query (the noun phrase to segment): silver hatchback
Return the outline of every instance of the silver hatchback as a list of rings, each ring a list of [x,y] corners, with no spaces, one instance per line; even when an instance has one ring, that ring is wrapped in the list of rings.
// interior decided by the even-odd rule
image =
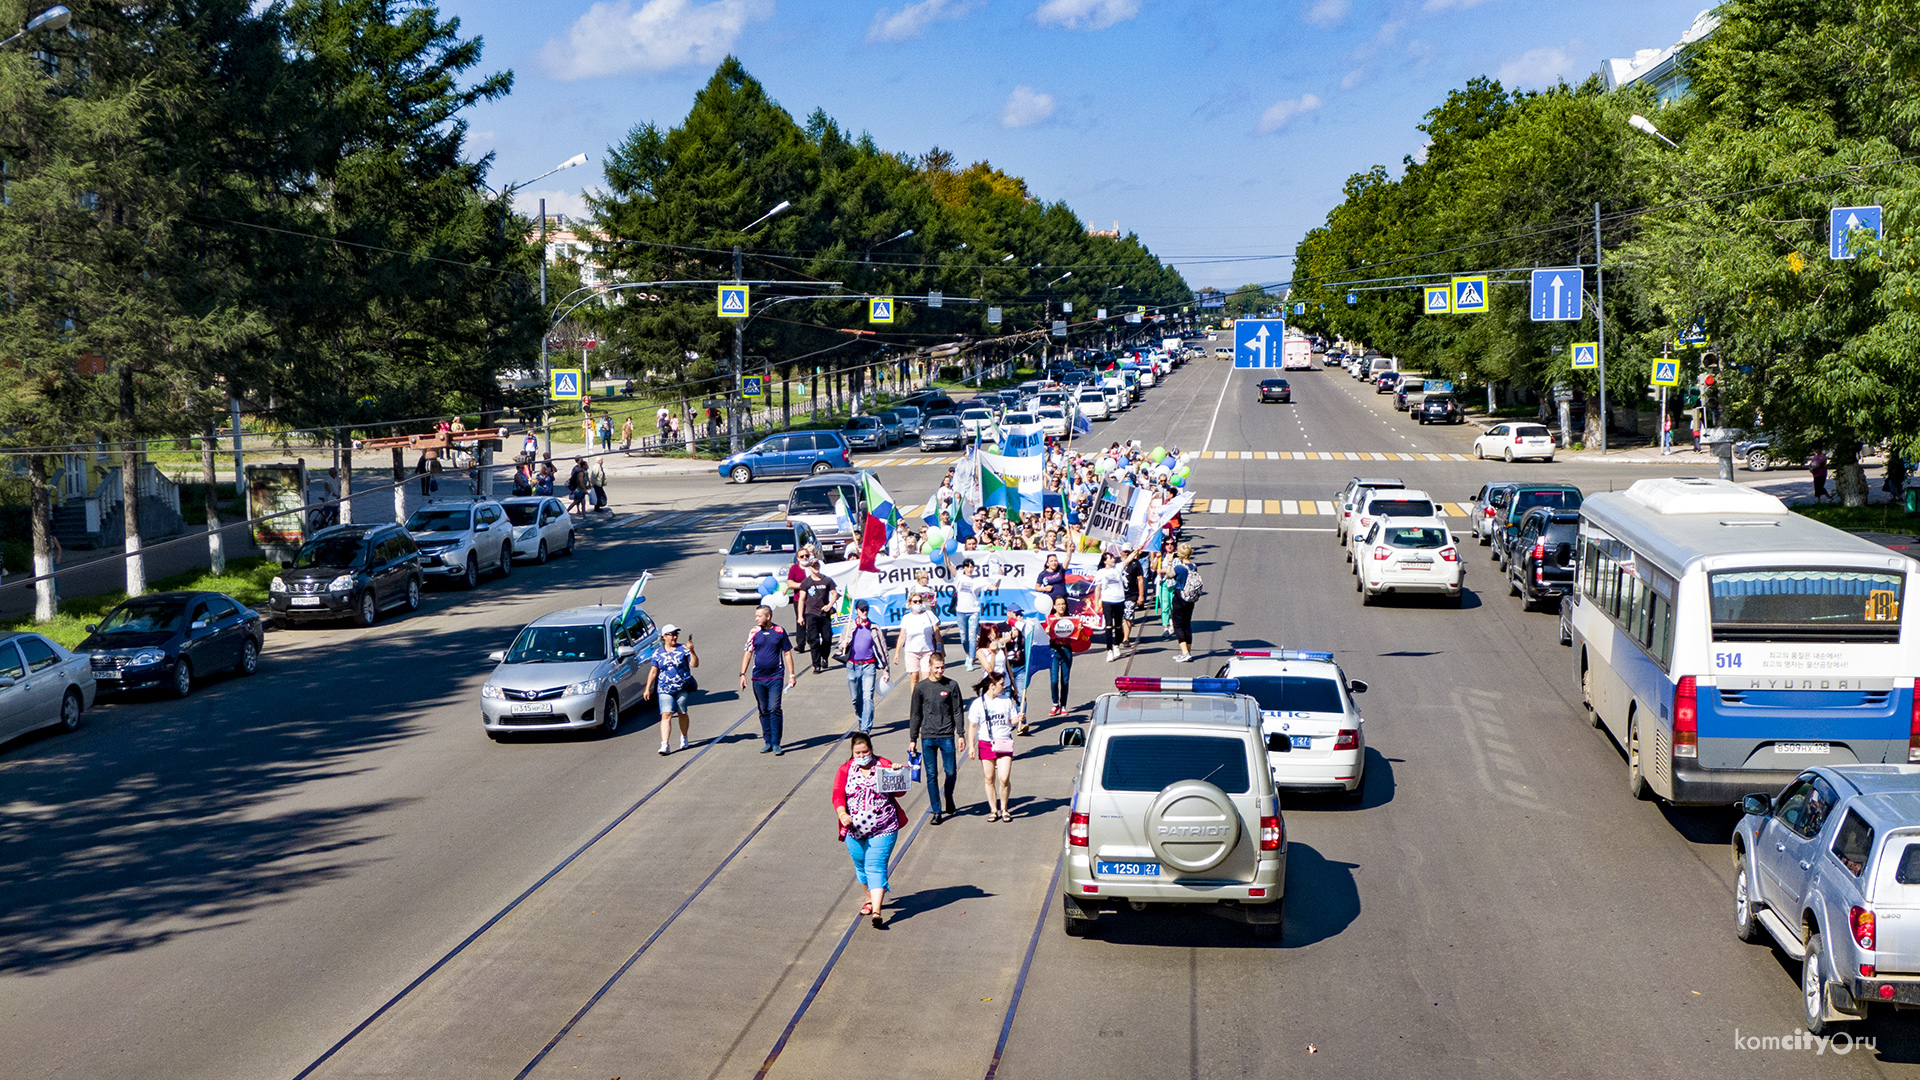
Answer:
[[[719,602],[760,602],[760,589],[768,577],[785,574],[795,561],[800,547],[811,544],[820,549],[813,529],[803,521],[754,523],[741,528],[728,548],[717,549],[725,558],[716,580]]]
[[[498,665],[481,689],[483,728],[496,741],[509,733],[592,729],[605,736],[618,730],[622,710],[641,700],[646,666],[660,643],[655,622],[641,609],[623,620],[621,607],[603,605],[552,612],[526,625],[509,648],[487,656]]]

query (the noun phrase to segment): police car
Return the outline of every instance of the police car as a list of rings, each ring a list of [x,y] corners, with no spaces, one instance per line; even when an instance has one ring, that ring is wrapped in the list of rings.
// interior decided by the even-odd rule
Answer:
[[[1364,722],[1352,696],[1366,691],[1366,683],[1347,679],[1331,653],[1290,650],[1239,650],[1217,675],[1238,681],[1238,692],[1257,700],[1268,745],[1268,759],[1277,789],[1336,791],[1356,800],[1363,790],[1365,753]]]

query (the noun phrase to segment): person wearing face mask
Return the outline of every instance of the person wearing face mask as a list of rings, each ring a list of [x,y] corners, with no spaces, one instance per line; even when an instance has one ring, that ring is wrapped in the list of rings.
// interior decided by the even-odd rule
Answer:
[[[997,576],[990,578],[980,573],[978,564],[971,558],[961,563],[959,576],[954,579],[956,617],[959,624],[959,638],[967,652],[964,661],[965,669],[973,670],[971,643],[977,639],[980,616],[982,608],[981,593],[997,588],[1001,579]]]
[[[896,796],[881,793],[878,788],[878,770],[892,767],[892,761],[876,755],[869,734],[856,733],[850,737],[850,757],[839,769],[830,795],[839,822],[839,834],[854,865],[856,878],[868,896],[859,913],[870,918],[874,929],[887,929],[881,913],[888,884],[888,865],[898,832],[907,819]]]

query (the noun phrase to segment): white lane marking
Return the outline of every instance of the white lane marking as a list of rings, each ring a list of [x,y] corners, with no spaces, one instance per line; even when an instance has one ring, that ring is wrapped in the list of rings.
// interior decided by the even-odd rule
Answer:
[[[1327,530],[1323,528],[1231,526],[1196,524],[1188,527],[1193,529],[1215,531],[1256,531],[1279,532],[1308,532],[1324,534]]]
[[[1223,380],[1222,389],[1210,422],[1209,430],[1203,444],[1203,451],[1210,448],[1211,438],[1217,423],[1218,414],[1223,403],[1225,394],[1231,379],[1233,369],[1230,365]]]

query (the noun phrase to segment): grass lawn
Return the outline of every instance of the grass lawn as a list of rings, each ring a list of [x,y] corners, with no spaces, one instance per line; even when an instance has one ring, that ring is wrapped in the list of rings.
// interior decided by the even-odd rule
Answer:
[[[247,605],[263,603],[268,599],[268,584],[280,567],[262,558],[229,559],[226,574],[215,575],[207,571],[190,572],[150,583],[150,592],[185,590],[222,592]],[[0,631],[32,630],[41,633],[69,649],[73,648],[87,635],[86,624],[98,622],[109,610],[127,598],[124,592],[116,592],[62,602],[60,614],[48,623],[36,624],[30,617],[0,625]]]
[[[1897,503],[1872,503],[1864,507],[1847,507],[1836,504],[1804,504],[1793,506],[1793,510],[1828,525],[1845,530],[1903,533],[1920,533],[1920,515],[1910,515],[1905,513],[1902,505]]]

